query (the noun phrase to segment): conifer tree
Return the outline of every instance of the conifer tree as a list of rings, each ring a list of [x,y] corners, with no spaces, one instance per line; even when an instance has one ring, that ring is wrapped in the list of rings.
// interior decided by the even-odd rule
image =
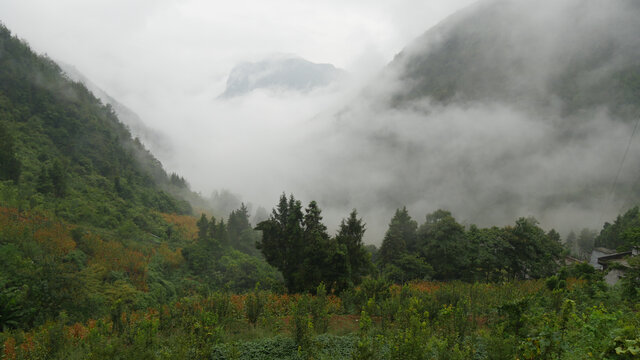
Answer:
[[[336,238],[337,242],[346,248],[348,268],[348,273],[349,281],[353,284],[358,284],[363,276],[367,274],[371,266],[370,254],[366,250],[363,245],[362,241],[365,231],[365,224],[357,216],[357,211],[354,209],[350,214],[348,218],[342,220]]]
[[[19,179],[21,171],[21,163],[16,157],[14,140],[7,128],[1,121],[0,124],[0,181],[5,180],[11,180],[15,183],[17,183]]]
[[[409,215],[405,206],[401,209],[397,209],[393,218],[392,218],[378,254],[380,263],[383,267],[386,265],[391,264],[402,256],[402,255],[407,249],[407,245],[415,243],[417,224]]]

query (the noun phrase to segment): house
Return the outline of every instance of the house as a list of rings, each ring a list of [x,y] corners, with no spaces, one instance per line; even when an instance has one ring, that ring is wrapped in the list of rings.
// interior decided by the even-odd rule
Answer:
[[[603,271],[607,272],[605,276],[605,281],[610,285],[616,284],[624,275],[625,271],[629,266],[627,259],[631,256],[638,256],[638,249],[634,248],[633,250],[629,251],[613,253],[609,252],[602,256],[597,257],[597,263]]]

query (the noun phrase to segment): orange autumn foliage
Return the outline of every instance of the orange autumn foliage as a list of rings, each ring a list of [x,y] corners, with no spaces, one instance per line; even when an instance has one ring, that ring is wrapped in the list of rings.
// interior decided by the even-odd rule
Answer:
[[[181,236],[187,239],[194,240],[197,238],[198,229],[196,224],[198,220],[193,216],[173,214],[161,213],[161,215],[166,222],[174,226],[174,231],[178,232]]]
[[[89,329],[82,324],[80,323],[76,323],[72,325],[67,327],[66,328],[66,334],[68,339],[77,340],[81,340],[85,339],[88,334],[89,330]]]
[[[16,343],[15,339],[16,338],[10,337],[5,340],[5,341],[3,345],[3,354],[2,358],[4,359],[15,360],[16,358]]]
[[[59,221],[55,221],[36,213],[25,211],[20,212],[14,208],[0,207],[0,228],[5,237],[10,238],[18,239],[22,237],[29,237],[43,246],[47,253],[57,256],[64,256],[74,249],[76,245],[69,233],[73,226],[66,225]]]
[[[146,282],[147,276],[147,268],[150,258],[150,254],[145,254],[140,251],[126,248],[123,244],[117,241],[106,241],[94,234],[86,234],[83,239],[94,256],[89,260],[89,265],[101,265],[106,269],[112,271],[119,271],[127,273],[133,285],[138,289],[144,291],[148,289]]]
[[[184,259],[182,256],[181,249],[178,249],[174,251],[171,250],[166,243],[162,243],[159,248],[154,251],[161,256],[165,264],[174,269],[180,266]]]

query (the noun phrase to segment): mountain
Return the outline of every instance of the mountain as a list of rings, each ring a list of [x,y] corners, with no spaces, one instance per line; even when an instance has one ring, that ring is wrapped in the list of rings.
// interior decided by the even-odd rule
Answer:
[[[517,0],[489,0],[480,2],[452,16],[424,34],[396,56],[389,69],[404,86],[390,96],[397,107],[413,100],[429,98],[442,103],[484,101],[498,101],[512,103],[525,103],[536,107],[553,105],[560,101],[564,115],[604,106],[617,115],[629,117],[640,102],[640,38],[636,35],[640,29],[640,3],[630,0],[604,1],[568,0],[560,2],[547,0],[532,2]]]
[[[248,62],[239,64],[233,68],[228,77],[225,91],[219,97],[224,98],[229,98],[246,94],[257,89],[265,89],[288,90],[306,92],[316,88],[326,86],[344,76],[344,71],[337,68],[330,64],[316,64],[301,58],[289,57],[269,59],[253,63]]]
[[[565,231],[596,225],[640,200],[640,185],[637,167],[640,156],[640,142],[634,128],[640,112],[640,6],[636,1],[572,0],[560,1],[483,0],[452,15],[405,47],[368,87],[342,111],[326,122],[335,124],[331,150],[321,145],[309,151],[310,158],[319,153],[329,153],[320,163],[331,164],[331,170],[319,169],[315,175],[325,202],[356,206],[365,218],[371,218],[370,234],[384,232],[374,225],[392,211],[405,205],[415,212],[429,213],[439,208],[449,209],[466,223],[505,224],[513,215],[534,216],[546,226]]]

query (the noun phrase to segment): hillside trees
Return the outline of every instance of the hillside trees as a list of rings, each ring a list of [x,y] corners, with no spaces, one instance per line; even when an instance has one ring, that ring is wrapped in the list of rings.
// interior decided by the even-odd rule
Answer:
[[[5,180],[10,180],[17,184],[19,179],[21,170],[21,164],[16,155],[14,140],[7,127],[1,120],[0,122],[0,181]]]
[[[233,210],[229,215],[227,227],[228,236],[231,246],[240,251],[253,256],[261,256],[260,251],[256,247],[256,242],[260,240],[260,233],[252,228],[249,218],[249,210],[243,202],[239,209]]]
[[[636,205],[622,215],[618,215],[613,224],[606,222],[603,228],[599,234],[595,239],[595,246],[606,247],[606,248],[623,250],[628,249],[631,247],[640,245],[640,208]]]

